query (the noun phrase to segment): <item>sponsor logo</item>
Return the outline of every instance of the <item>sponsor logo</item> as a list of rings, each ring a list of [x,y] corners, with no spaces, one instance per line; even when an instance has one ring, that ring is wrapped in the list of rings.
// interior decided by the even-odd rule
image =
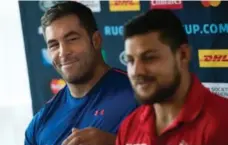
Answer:
[[[219,24],[201,24],[203,25],[199,24],[185,24],[184,26],[185,30],[188,35],[193,34],[207,34],[205,35],[214,34],[221,34],[228,33],[228,23],[221,23]]]
[[[183,7],[183,5],[182,0],[151,0],[150,5],[151,9],[182,9]]]
[[[184,24],[183,26],[185,30],[188,35],[210,35],[215,34],[213,35],[220,34],[228,34],[228,23],[221,23],[219,24]],[[123,34],[123,26],[121,25],[105,25],[103,29],[105,37],[106,36],[122,36]],[[42,34],[42,30],[40,27],[39,32],[41,34]]]
[[[64,80],[62,79],[52,79],[50,84],[51,90],[53,94],[57,94],[66,84]]]
[[[228,49],[222,49],[218,50],[198,50],[199,61],[200,67],[228,67]]]
[[[110,11],[139,11],[140,9],[140,1],[138,0],[110,0],[109,3],[109,7]]]
[[[212,92],[226,98],[228,98],[228,83],[201,83]]]
[[[52,63],[51,59],[48,54],[47,49],[48,48],[43,48],[41,49],[42,63],[46,66],[52,66]]]
[[[123,34],[123,26],[119,25],[113,25],[111,26],[105,26],[104,28],[104,32],[105,36],[122,36]]]
[[[85,5],[90,8],[92,12],[99,12],[101,11],[100,0],[93,0],[95,1],[89,0],[71,0],[74,1],[79,2]],[[59,1],[53,1],[49,0],[51,1],[44,0],[40,0],[39,2],[39,6],[42,11],[46,11],[51,7],[58,3],[61,3],[61,1],[57,2]]]
[[[45,12],[45,11],[49,10],[47,9],[53,6],[58,2],[56,1],[50,1],[40,0],[39,2],[39,6],[41,10]]]
[[[100,12],[101,11],[101,7],[100,0],[73,0],[79,2],[85,5],[90,8],[92,12]]]
[[[119,56],[119,59],[121,63],[125,66],[127,65],[127,63],[125,55],[125,51],[122,51]]]
[[[201,0],[201,4],[205,7],[210,7],[210,6],[214,7],[218,7],[220,5],[221,1],[222,0],[215,0],[211,1]]]

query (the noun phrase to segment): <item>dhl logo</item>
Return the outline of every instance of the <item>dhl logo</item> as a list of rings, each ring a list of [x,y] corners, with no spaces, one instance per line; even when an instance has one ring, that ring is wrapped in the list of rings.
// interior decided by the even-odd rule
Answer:
[[[134,5],[135,4],[132,0],[128,0],[124,1],[117,0],[115,1],[114,1],[113,5],[117,5],[115,6],[122,5]]]
[[[198,51],[199,57],[199,61],[200,67],[228,67],[228,49],[225,49],[221,50],[200,50]]]
[[[228,61],[228,55],[205,55],[204,58],[203,62],[204,61],[209,61],[207,62],[214,61]]]
[[[110,12],[111,11],[139,11],[140,9],[140,1],[138,0],[110,0],[109,3]]]

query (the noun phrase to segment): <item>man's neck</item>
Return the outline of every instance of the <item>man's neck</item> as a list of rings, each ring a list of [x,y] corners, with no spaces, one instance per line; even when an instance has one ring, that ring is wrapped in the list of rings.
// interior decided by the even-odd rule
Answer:
[[[81,98],[85,96],[96,84],[102,77],[110,68],[110,67],[105,64],[101,64],[103,65],[99,65],[95,68],[97,69],[94,73],[94,74],[93,78],[86,83],[84,84],[69,84],[69,83],[67,84],[71,93],[72,96],[76,98]]]
[[[191,78],[190,74],[187,76],[182,78],[181,83],[179,87],[175,93],[172,97],[172,100],[168,101],[170,102],[160,103],[154,104],[153,106],[155,110],[156,122],[157,134],[160,135],[164,129],[168,127],[175,119],[178,115],[183,106],[186,97],[190,86],[191,84]]]

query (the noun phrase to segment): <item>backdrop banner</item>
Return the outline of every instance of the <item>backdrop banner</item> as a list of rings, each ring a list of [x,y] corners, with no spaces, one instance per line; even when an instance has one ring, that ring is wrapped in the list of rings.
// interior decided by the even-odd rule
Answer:
[[[196,73],[196,74],[207,88],[227,98],[228,94],[228,28],[228,19],[227,14],[228,2],[222,1],[194,1],[190,2],[178,0],[155,0],[147,1],[131,0],[93,1],[77,0],[91,8],[97,21],[101,33],[103,37],[102,54],[107,64],[111,66],[126,70],[126,64],[124,59],[123,26],[126,21],[134,16],[151,9],[170,9],[181,18],[184,27],[188,35],[192,51],[192,60],[190,66],[192,72]],[[21,17],[22,22],[27,61],[29,72],[30,85],[32,100],[34,114],[53,96],[65,85],[65,83],[54,69],[48,56],[45,42],[42,35],[42,30],[40,26],[40,19],[44,12],[49,7],[55,4],[57,1],[19,1]]]

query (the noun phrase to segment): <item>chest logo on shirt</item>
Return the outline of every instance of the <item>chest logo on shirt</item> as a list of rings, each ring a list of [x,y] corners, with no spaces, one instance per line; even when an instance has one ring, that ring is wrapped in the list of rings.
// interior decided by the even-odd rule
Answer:
[[[125,145],[148,145],[145,143],[128,143]]]
[[[103,110],[105,109],[100,109],[102,110],[97,110],[94,112],[94,116],[104,116],[105,111]]]
[[[188,145],[190,144],[186,143],[187,142],[183,140],[178,144],[181,145]]]

